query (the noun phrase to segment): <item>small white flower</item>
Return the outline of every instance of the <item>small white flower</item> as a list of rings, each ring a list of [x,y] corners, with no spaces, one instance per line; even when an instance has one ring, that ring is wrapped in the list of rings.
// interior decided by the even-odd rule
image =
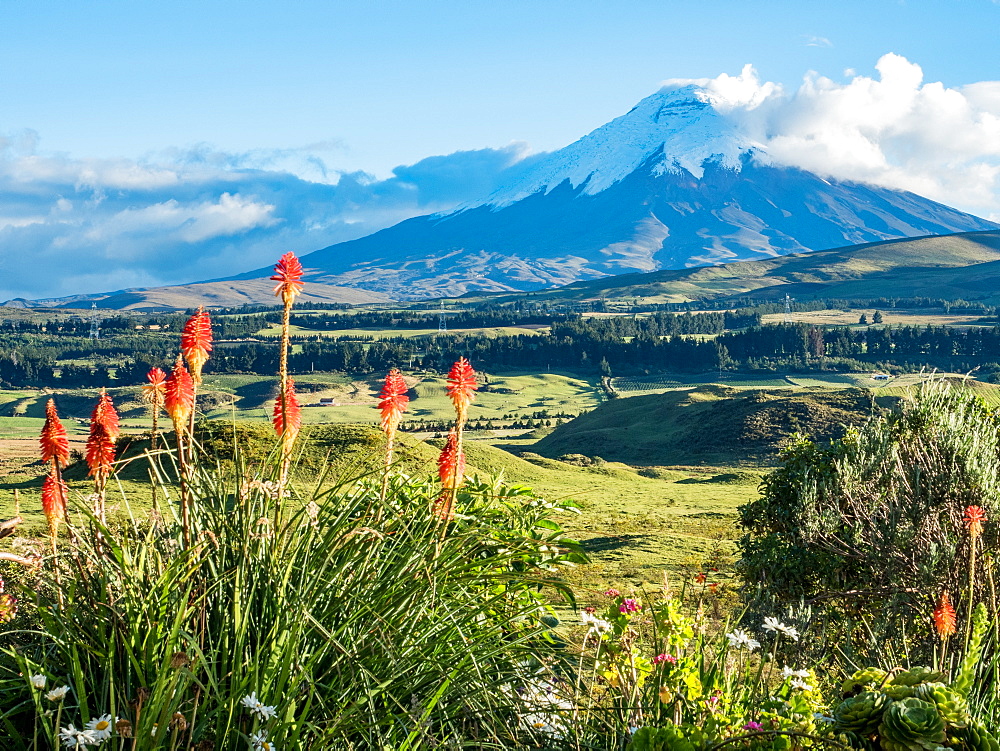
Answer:
[[[93,736],[96,739],[100,742],[110,737],[113,731],[113,722],[111,714],[107,714],[94,719],[87,723],[86,728]]]
[[[743,648],[752,651],[760,647],[760,642],[752,638],[748,632],[738,629],[725,635],[728,640],[731,647]]]
[[[250,695],[243,697],[240,701],[252,714],[256,714],[261,720],[266,721],[276,716],[276,706],[266,706],[256,697],[256,692],[252,692]]]
[[[809,670],[795,670],[786,665],[783,668],[781,672],[783,678],[786,679],[796,677],[804,679],[808,679],[810,676]]]
[[[798,641],[799,637],[799,632],[793,627],[781,623],[777,618],[771,617],[765,617],[763,625],[764,629],[786,636],[794,641]]]
[[[589,629],[601,633],[609,632],[612,628],[611,623],[597,617],[592,613],[585,611],[581,612],[581,620],[584,626],[585,624]]]
[[[796,677],[791,679],[789,686],[793,689],[799,689],[805,691],[809,691],[814,690],[812,686],[800,678]]]
[[[60,728],[59,734],[61,742],[66,748],[79,749],[84,748],[89,745],[99,745],[100,741],[95,738],[88,730],[77,730],[72,724],[65,728]]]
[[[275,747],[266,737],[266,731],[262,730],[250,736],[250,741],[253,746],[254,751],[275,751]]]
[[[29,678],[30,683],[33,688],[38,690],[42,690],[45,688],[47,680],[46,676],[40,674],[34,675]]]
[[[46,693],[46,698],[51,701],[55,702],[63,700],[70,690],[69,686],[64,685],[53,689]]]

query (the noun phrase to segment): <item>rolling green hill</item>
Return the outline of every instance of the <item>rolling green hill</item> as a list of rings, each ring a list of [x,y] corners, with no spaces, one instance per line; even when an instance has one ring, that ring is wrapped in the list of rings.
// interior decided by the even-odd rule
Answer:
[[[741,297],[772,299],[789,294],[800,300],[815,298],[861,298],[921,296],[985,301],[990,304],[1000,304],[1000,231],[986,231],[881,242],[779,257],[764,261],[749,261],[692,269],[621,275],[573,284],[556,289],[531,293],[532,301],[567,302],[602,299],[641,298],[648,302],[681,302],[702,299]]]
[[[869,393],[857,388],[834,392],[806,389],[795,392],[756,390],[747,392],[720,386],[704,386],[690,391],[676,391],[613,400],[559,427],[532,447],[533,451],[548,457],[557,457],[575,454],[638,465],[663,466],[707,464],[722,465],[773,464],[779,449],[793,432],[801,432],[823,442],[843,435],[845,425],[860,425],[880,409]]]

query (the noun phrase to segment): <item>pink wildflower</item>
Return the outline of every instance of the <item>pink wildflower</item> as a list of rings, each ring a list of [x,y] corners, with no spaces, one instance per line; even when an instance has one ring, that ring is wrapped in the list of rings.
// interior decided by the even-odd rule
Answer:
[[[604,595],[610,598],[616,598],[621,596],[621,593],[617,589],[611,588],[604,592]]]
[[[761,731],[763,730],[763,725],[754,721],[746,723],[742,729],[754,732]]]
[[[637,600],[630,598],[625,598],[619,608],[620,612],[624,614],[635,612],[641,610],[641,605]]]

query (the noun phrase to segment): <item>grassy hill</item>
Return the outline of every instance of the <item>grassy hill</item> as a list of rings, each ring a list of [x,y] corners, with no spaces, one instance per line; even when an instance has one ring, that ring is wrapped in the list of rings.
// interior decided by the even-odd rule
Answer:
[[[720,386],[704,386],[690,391],[676,391],[613,400],[559,427],[535,444],[532,450],[547,457],[579,455],[638,465],[661,466],[707,464],[719,465],[764,464],[774,463],[777,452],[792,432],[803,432],[823,442],[841,436],[845,425],[860,425],[879,409],[869,392],[854,388],[835,392],[805,389],[794,392],[758,390],[742,391]]]
[[[700,299],[738,297],[769,299],[782,297],[787,293],[800,300],[815,298],[858,298],[916,296],[979,300],[993,304],[1000,304],[1000,230],[879,242],[780,257],[763,261],[748,261],[717,266],[624,275],[577,283],[556,289],[532,293],[532,301],[567,302],[602,299],[641,298],[649,302],[681,302]]]

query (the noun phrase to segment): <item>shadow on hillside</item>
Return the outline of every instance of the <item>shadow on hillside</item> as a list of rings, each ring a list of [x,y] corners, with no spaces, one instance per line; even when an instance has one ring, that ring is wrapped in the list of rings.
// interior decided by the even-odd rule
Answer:
[[[626,547],[634,548],[641,545],[642,542],[652,538],[654,535],[640,534],[627,534],[623,535],[616,535],[596,537],[581,541],[582,546],[588,553],[607,552]]]

